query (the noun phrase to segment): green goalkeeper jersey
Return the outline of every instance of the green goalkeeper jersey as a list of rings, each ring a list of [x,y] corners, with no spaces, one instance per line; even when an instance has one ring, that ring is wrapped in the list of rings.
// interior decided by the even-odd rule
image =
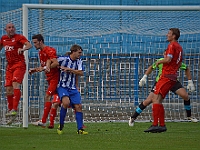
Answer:
[[[162,74],[162,70],[163,64],[159,64],[158,67],[159,71],[157,77],[156,76],[156,81],[157,83],[159,79],[161,74]],[[187,69],[187,65],[185,63],[181,63],[180,69],[185,70]],[[156,62],[165,58],[161,58],[157,60],[157,61],[152,64],[152,68],[155,70],[157,67],[156,66]]]

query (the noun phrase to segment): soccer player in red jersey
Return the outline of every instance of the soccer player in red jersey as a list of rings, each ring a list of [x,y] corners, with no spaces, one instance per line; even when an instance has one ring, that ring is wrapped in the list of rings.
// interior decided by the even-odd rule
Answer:
[[[16,29],[13,23],[8,23],[5,28],[6,34],[1,37],[0,44],[0,51],[4,46],[5,50],[5,53],[7,62],[6,71],[6,77],[5,81],[6,93],[8,105],[8,112],[6,115],[7,117],[11,116],[13,118],[7,124],[11,124],[14,119],[16,118],[17,114],[18,105],[21,97],[20,84],[21,86],[26,70],[26,64],[24,55],[24,51],[29,50],[32,46],[25,36],[24,36],[20,34],[16,34]]]
[[[46,79],[48,83],[48,88],[45,95],[45,99],[44,110],[42,120],[33,123],[33,125],[35,125],[45,127],[46,127],[46,121],[50,111],[51,111],[50,116],[54,116],[52,117],[55,118],[57,109],[59,105],[60,102],[57,98],[57,101],[55,97],[52,107],[51,97],[56,94],[57,85],[59,80],[59,72],[58,68],[59,64],[57,60],[57,56],[56,51],[54,48],[47,46],[44,43],[44,39],[42,35],[41,34],[37,34],[32,37],[32,41],[36,49],[39,50],[39,55],[41,66],[37,68],[33,68],[29,70],[30,75],[31,74],[35,72],[40,72],[45,71],[46,77]],[[54,126],[53,122],[50,122],[50,124],[48,128],[54,128]],[[50,61],[50,63],[47,62]]]
[[[157,67],[155,64],[157,63],[155,62],[150,66],[149,66],[141,80],[139,82],[139,86],[141,87],[145,85],[147,81],[147,76],[152,73],[153,70],[158,69],[158,74],[157,72],[156,80],[153,86],[152,85],[152,89],[147,98],[142,102],[140,104],[136,109],[134,114],[130,117],[129,122],[129,126],[134,126],[134,123],[137,118],[142,112],[146,107],[152,103],[152,98],[154,90],[154,88],[159,79],[161,74],[162,74],[162,70],[163,64],[161,64]],[[173,93],[180,96],[184,101],[184,107],[186,112],[187,118],[187,120],[192,122],[197,123],[198,121],[196,118],[191,116],[191,108],[189,95],[186,90],[181,83],[177,80],[176,84],[169,90]],[[185,74],[188,79],[188,83],[187,88],[190,92],[194,92],[195,91],[195,87],[192,80],[192,76],[190,72],[190,70],[186,64],[182,62],[180,68],[181,70],[185,70]],[[164,57],[166,57],[165,50],[164,52]],[[164,58],[161,58],[156,61],[158,61]]]
[[[153,132],[151,133],[160,132],[165,132],[167,129],[165,125],[164,114],[164,108],[162,102],[165,97],[169,91],[176,83],[178,74],[177,72],[181,64],[183,51],[181,46],[180,45],[177,41],[179,39],[180,35],[180,30],[177,28],[170,28],[166,36],[167,36],[167,40],[170,42],[167,48],[166,53],[166,57],[163,59],[156,62],[156,66],[160,65],[158,64],[163,64],[163,67],[161,76],[156,85],[154,89],[154,92],[152,100],[153,104],[152,108],[153,114],[153,124],[146,130],[143,132]],[[158,125],[159,122],[159,127]]]

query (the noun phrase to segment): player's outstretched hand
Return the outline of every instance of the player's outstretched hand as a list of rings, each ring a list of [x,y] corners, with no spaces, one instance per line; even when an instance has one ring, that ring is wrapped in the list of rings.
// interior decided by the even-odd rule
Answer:
[[[43,67],[45,72],[48,73],[50,72],[50,67],[46,66],[47,67]]]
[[[187,88],[190,92],[194,92],[195,91],[195,87],[192,80],[188,80],[188,83]]]
[[[139,86],[141,87],[145,85],[147,80],[147,75],[145,74],[139,82]]]
[[[23,54],[24,50],[25,49],[19,48],[18,49],[18,54]]]
[[[35,72],[37,71],[35,70],[37,69],[33,68],[29,70],[29,74],[31,75]]]

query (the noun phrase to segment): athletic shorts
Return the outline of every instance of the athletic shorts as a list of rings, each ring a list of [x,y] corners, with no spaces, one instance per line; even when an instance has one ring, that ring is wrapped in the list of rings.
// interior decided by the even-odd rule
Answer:
[[[52,103],[61,103],[60,99],[58,95],[59,94],[54,94],[53,96]]]
[[[175,94],[177,93],[175,92],[181,88],[184,88],[181,83],[177,80],[176,84],[169,90],[174,93]],[[155,82],[152,88],[151,92],[154,92],[154,89],[157,82]]]
[[[81,97],[80,92],[76,89],[70,89],[66,87],[67,88],[59,87],[58,86],[57,91],[60,99],[62,102],[62,97],[66,96],[69,97],[70,102],[70,106],[72,106],[72,107],[76,104],[81,104]]]
[[[25,62],[19,62],[16,64],[10,65],[8,64],[6,68],[5,86],[12,86],[12,83],[15,82],[22,84],[23,79],[26,71],[26,66]]]
[[[57,93],[56,90],[57,90],[57,86],[59,81],[59,76],[53,76],[55,77],[50,79],[52,80],[47,80],[48,84],[48,88],[46,92],[46,94],[50,95],[54,96],[53,95]]]
[[[165,97],[173,86],[176,84],[176,81],[173,81],[165,77],[161,77],[158,81],[154,89],[154,94],[161,94],[161,95],[164,100]]]

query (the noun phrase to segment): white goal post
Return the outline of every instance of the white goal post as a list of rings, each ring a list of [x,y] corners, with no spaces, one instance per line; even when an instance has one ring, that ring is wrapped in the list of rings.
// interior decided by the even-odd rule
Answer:
[[[117,6],[111,5],[107,6],[99,5],[56,5],[36,4],[23,4],[23,16],[22,20],[23,24],[23,36],[24,34],[27,38],[29,33],[29,30],[28,32],[29,16],[29,10],[31,9],[50,10],[97,10],[122,11],[200,11],[200,6]],[[27,63],[27,70],[26,74],[24,78],[23,87],[23,127],[26,128],[28,127],[28,102],[29,96],[28,98],[28,93],[27,89],[29,88],[28,79],[28,67],[29,69],[28,62],[28,52],[25,52],[25,56]]]

